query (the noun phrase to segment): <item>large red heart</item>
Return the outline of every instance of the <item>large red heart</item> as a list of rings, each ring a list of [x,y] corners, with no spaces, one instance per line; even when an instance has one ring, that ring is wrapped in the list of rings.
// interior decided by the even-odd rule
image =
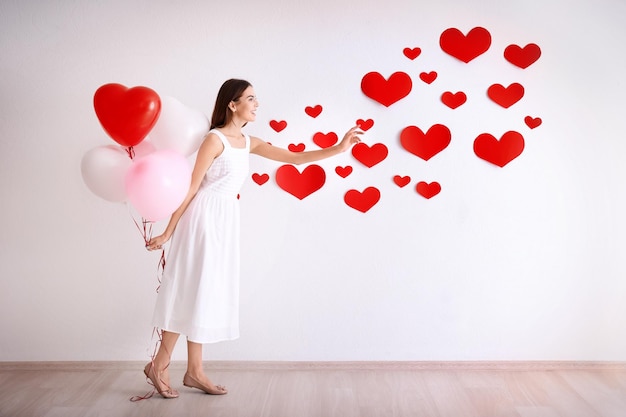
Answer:
[[[370,168],[384,160],[388,154],[388,149],[385,144],[379,143],[375,144],[370,147],[366,143],[361,142],[353,146],[352,151],[352,155],[360,162],[369,168]]]
[[[325,134],[321,132],[316,132],[313,137],[313,142],[322,148],[327,148],[333,146],[338,141],[338,137],[336,133],[332,132]]]
[[[276,181],[280,188],[301,200],[318,190],[325,184],[326,175],[324,169],[318,165],[309,165],[300,173],[296,167],[292,165],[283,165],[276,170]]]
[[[523,69],[527,68],[529,66],[538,60],[541,55],[541,50],[539,46],[533,43],[529,43],[523,48],[517,45],[510,45],[505,48],[504,55],[505,59],[511,63]]]
[[[467,98],[465,93],[461,91],[454,93],[447,91],[441,95],[441,100],[444,104],[452,109],[456,109],[457,108],[466,102]]]
[[[411,153],[427,161],[428,160],[446,148],[449,144],[451,140],[451,132],[446,126],[439,124],[435,124],[425,133],[419,128],[415,126],[409,126],[402,130],[400,137],[402,146]]]
[[[277,132],[281,132],[283,130],[287,127],[287,122],[283,120],[281,121],[271,120],[269,123],[271,128]]]
[[[347,205],[356,210],[360,211],[364,213],[373,207],[380,199],[380,192],[377,188],[373,187],[368,187],[362,192],[353,189],[348,191],[344,196],[344,201]]]
[[[387,107],[388,107],[408,95],[412,88],[412,81],[409,75],[403,72],[396,72],[391,75],[387,81],[379,72],[369,72],[362,78],[361,87],[364,94],[368,97]]]
[[[487,93],[490,99],[504,108],[508,108],[520,100],[524,95],[524,88],[521,84],[517,83],[513,83],[506,87],[500,84],[494,84],[489,87]]]
[[[473,147],[475,153],[478,157],[499,167],[503,167],[522,153],[525,144],[523,136],[519,133],[514,131],[508,131],[498,140],[490,134],[485,133],[480,135],[475,139]]]
[[[466,37],[461,31],[455,28],[446,29],[440,36],[440,46],[443,51],[452,56],[466,63],[468,63],[475,58],[487,51],[491,44],[491,35],[485,28],[479,27],[475,27],[468,32]]]
[[[93,103],[96,114],[102,126],[112,139],[121,145],[127,147],[135,146],[141,142],[150,131],[158,119],[161,109],[161,100],[157,93],[149,88],[141,86],[128,88],[120,84],[111,83],[99,87],[94,94]]]
[[[434,182],[428,183],[421,181],[416,186],[416,191],[421,195],[427,199],[431,198],[438,194],[441,190],[441,186],[438,182]]]

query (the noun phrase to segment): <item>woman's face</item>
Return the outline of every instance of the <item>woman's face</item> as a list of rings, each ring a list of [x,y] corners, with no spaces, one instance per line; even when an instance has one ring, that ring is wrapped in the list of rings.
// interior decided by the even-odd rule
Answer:
[[[259,105],[253,88],[252,86],[249,86],[243,93],[241,97],[235,102],[233,102],[235,109],[234,114],[238,117],[242,119],[246,122],[253,122],[256,118],[256,111]]]

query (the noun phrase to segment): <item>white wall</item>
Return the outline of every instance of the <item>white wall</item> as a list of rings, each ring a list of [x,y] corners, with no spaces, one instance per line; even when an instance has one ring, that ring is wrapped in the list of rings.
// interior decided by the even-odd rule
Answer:
[[[169,1],[59,2],[0,2],[0,200],[2,228],[0,235],[0,360],[145,360],[151,348],[150,320],[155,299],[157,254],[147,253],[125,205],[105,202],[91,193],[81,179],[80,160],[91,147],[113,144],[100,126],[91,105],[94,91],[103,84],[145,85],[210,115],[217,89],[227,77],[250,79],[261,101],[258,121],[246,130],[279,146],[302,142],[313,150],[312,133],[345,130],[358,118],[373,118],[376,124],[363,138],[368,143],[385,142],[391,155],[382,163],[368,170],[347,154],[319,163],[327,170],[327,184],[302,202],[279,189],[272,176],[279,164],[252,157],[252,172],[271,174],[272,180],[261,187],[249,180],[241,191],[243,237],[241,339],[206,347],[207,360],[626,360],[625,167],[624,127],[626,6],[621,0],[548,0],[540,2],[369,0],[230,2],[186,1],[182,6]],[[362,95],[359,81],[368,71],[405,71],[413,77],[414,89],[407,98],[387,109]],[[478,25],[490,30],[493,41],[489,52],[466,65],[444,54],[437,44],[442,31],[453,26],[465,32]],[[408,124],[427,128],[436,122],[448,125],[454,136],[447,150],[427,162],[405,152],[399,144],[399,132]],[[527,139],[524,153],[502,170],[475,157],[471,143],[480,132],[500,135],[517,129]],[[527,88],[525,98],[507,111],[496,106],[484,96],[487,85],[520,82]],[[542,57],[525,71],[508,64],[501,55],[506,45],[534,43],[542,47]],[[365,215],[346,206],[342,199],[346,190],[377,186],[382,200]],[[466,91],[469,102],[455,111],[437,101],[442,91]],[[441,182],[442,193],[428,201],[413,190],[418,180]],[[418,80],[419,72],[436,70],[440,77],[430,86]],[[335,175],[334,166],[352,164],[355,172],[345,180]],[[541,116],[543,124],[532,131],[522,123],[524,115]],[[392,183],[393,174],[410,175],[413,182],[402,190]],[[305,115],[305,106],[323,104],[324,112],[316,120]],[[422,47],[422,55],[413,61],[402,56],[403,47]],[[277,135],[267,124],[272,119],[289,121],[288,128]],[[186,358],[182,339],[174,358]]]

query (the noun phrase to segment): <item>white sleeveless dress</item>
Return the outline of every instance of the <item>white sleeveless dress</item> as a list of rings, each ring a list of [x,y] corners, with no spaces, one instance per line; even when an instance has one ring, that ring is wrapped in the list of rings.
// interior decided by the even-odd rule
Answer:
[[[233,148],[222,133],[214,129],[224,146],[223,152],[214,160],[204,177],[198,192],[180,219],[172,236],[153,318],[153,325],[160,329],[186,335],[188,340],[198,343],[210,343],[239,338],[239,284],[240,258],[239,247],[240,221],[238,193],[249,172],[249,160],[250,138],[245,134],[246,148]]]

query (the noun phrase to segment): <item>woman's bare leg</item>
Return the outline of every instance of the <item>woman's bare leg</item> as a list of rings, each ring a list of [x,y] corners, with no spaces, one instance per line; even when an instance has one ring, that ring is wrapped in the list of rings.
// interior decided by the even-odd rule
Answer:
[[[224,387],[218,385],[214,385],[205,374],[203,369],[202,354],[202,344],[189,341],[187,342],[188,354],[188,363],[187,372],[184,379],[184,385],[185,385],[200,389],[209,394],[219,395],[228,393]]]

